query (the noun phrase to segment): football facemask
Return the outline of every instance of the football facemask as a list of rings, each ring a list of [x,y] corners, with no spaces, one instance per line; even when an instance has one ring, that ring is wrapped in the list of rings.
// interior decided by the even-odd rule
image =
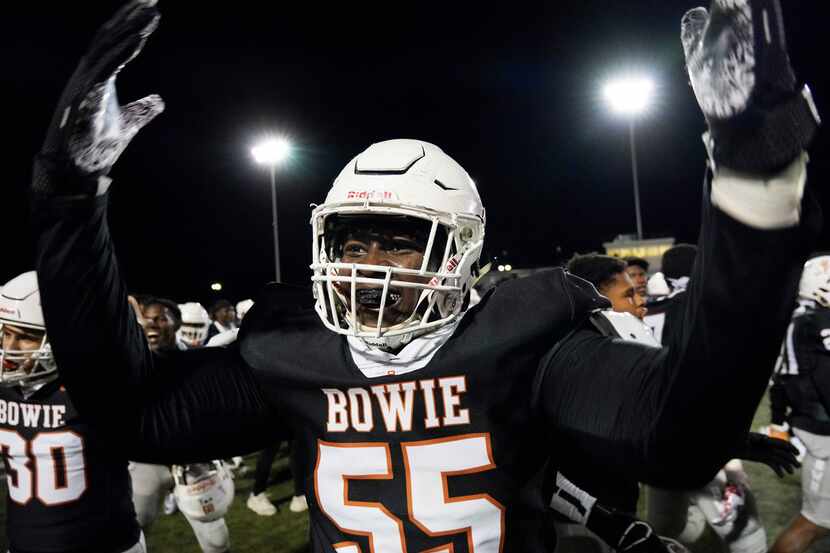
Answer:
[[[182,315],[182,322],[177,332],[177,337],[189,347],[193,348],[202,346],[207,338],[210,321],[210,319],[204,307],[199,302],[189,302],[178,306]]]

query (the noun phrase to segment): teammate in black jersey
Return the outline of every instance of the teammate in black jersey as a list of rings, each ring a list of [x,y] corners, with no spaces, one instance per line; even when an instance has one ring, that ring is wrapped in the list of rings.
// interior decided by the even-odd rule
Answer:
[[[644,321],[659,342],[666,344],[669,340],[668,335],[673,329],[673,325],[683,320],[683,308],[682,304],[686,288],[693,270],[697,249],[693,244],[678,244],[665,251],[661,260],[662,271],[652,276],[648,284],[650,296],[646,304],[647,310]],[[664,332],[666,336],[664,341]]]
[[[650,347],[605,336],[584,323],[589,313],[608,304],[591,285],[558,269],[503,284],[467,310],[467,300],[484,240],[484,209],[474,184],[462,167],[434,145],[416,140],[393,140],[372,145],[343,168],[326,199],[312,214],[314,301],[306,289],[269,285],[245,319],[237,341],[226,348],[151,354],[129,305],[106,223],[110,169],[133,136],[162,109],[161,99],[152,96],[121,108],[115,99],[115,73],[136,54],[158,20],[153,0],[131,2],[99,32],[64,93],[34,169],[33,208],[45,311],[53,323],[52,344],[71,395],[85,414],[111,426],[113,439],[143,461],[183,463],[261,449],[290,431],[313,463],[306,472],[313,552],[547,551],[545,511],[551,493],[539,484],[547,466],[589,457],[612,473],[661,486],[698,487],[709,481],[746,434],[782,335],[797,275],[816,234],[818,207],[804,194],[806,147],[818,125],[808,93],[795,85],[785,49],[777,1],[715,2],[711,13],[695,9],[684,18],[682,35],[692,85],[709,123],[708,141],[714,173],[706,197],[699,254],[681,328],[668,348]],[[103,398],[89,386],[103,375],[130,395]],[[723,389],[742,391],[712,410]],[[705,447],[690,438],[702,428],[710,428]]]
[[[802,477],[802,510],[776,540],[771,551],[775,553],[801,553],[830,532],[830,472],[827,467],[830,456],[830,256],[819,256],[806,262],[799,286],[799,302],[785,337],[780,358],[775,370],[771,399],[773,410],[773,423],[782,427],[787,424],[806,447]]]
[[[93,551],[103,553],[143,553],[145,549],[133,508],[126,459],[110,446],[110,440],[78,414],[60,382],[46,331],[35,272],[26,272],[3,286],[0,301],[0,454],[6,467],[7,489],[7,533],[10,553],[76,553]]]

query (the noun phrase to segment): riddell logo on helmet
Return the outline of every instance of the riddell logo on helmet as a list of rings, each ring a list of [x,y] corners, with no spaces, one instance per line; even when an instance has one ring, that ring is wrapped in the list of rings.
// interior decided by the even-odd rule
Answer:
[[[15,310],[2,307],[0,307],[0,313],[2,313],[10,315],[17,315],[17,311]]]
[[[390,200],[395,199],[396,195],[389,191],[369,190],[365,190],[363,191],[348,191],[346,195],[347,199],[358,199],[381,200]]]
[[[207,479],[188,486],[187,492],[191,495],[198,495],[210,490],[214,484],[214,479]]]
[[[451,273],[457,268],[459,264],[459,260],[456,256],[452,256],[447,263],[446,268],[446,272]],[[433,277],[429,283],[430,287],[438,284],[438,277]]]

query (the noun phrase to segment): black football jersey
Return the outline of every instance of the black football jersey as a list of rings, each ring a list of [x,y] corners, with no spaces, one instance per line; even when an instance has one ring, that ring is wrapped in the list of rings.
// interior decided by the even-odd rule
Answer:
[[[287,315],[280,307],[292,301],[272,288],[273,296],[257,300],[265,309],[247,314],[251,321],[243,331],[239,345],[242,357],[248,361],[264,395],[285,413],[297,441],[312,461],[305,485],[312,511],[312,535],[329,545],[345,552],[372,551],[538,551],[544,503],[537,481],[547,456],[538,454],[550,446],[531,405],[532,387],[540,359],[550,348],[551,341],[565,335],[584,315],[607,302],[588,284],[561,271],[549,271],[518,282],[505,283],[464,316],[452,336],[423,368],[388,366],[387,374],[369,377],[358,368],[345,338],[326,329],[311,308]],[[550,299],[522,317],[515,317],[515,308],[541,297]]]
[[[139,530],[135,517],[126,460],[113,456],[110,442],[80,417],[62,386],[57,382],[50,382],[26,399],[17,388],[0,387],[0,450],[5,465],[7,492],[7,534],[11,553],[58,552],[65,553],[87,551],[119,553],[134,545],[139,539]]]
[[[819,306],[809,302],[801,305],[796,309],[786,334],[775,370],[774,381],[774,388],[783,391],[783,400],[790,409],[788,418],[791,425],[821,435],[830,435],[830,309]]]

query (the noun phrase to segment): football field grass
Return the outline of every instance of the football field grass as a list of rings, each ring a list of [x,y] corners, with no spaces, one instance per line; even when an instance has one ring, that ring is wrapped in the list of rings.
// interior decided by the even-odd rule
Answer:
[[[272,485],[267,492],[281,509],[276,515],[269,517],[258,516],[247,508],[245,503],[253,484],[253,471],[257,456],[249,456],[244,461],[249,470],[235,479],[236,498],[226,519],[230,530],[233,553],[299,553],[308,551],[308,524],[307,513],[296,514],[289,511],[288,506],[294,488],[288,477],[288,460],[283,451],[272,468]],[[779,532],[798,511],[800,504],[800,473],[779,479],[767,467],[745,462],[771,545]],[[152,553],[201,553],[190,527],[180,513],[172,515],[162,515],[147,534],[148,550]],[[754,428],[767,424],[769,415],[766,398],[756,414]],[[0,505],[0,551],[5,551],[5,499]],[[710,539],[703,542],[699,550],[714,553],[720,550],[718,545]],[[830,539],[813,547],[810,551],[817,553],[830,553]],[[701,435],[689,439],[699,439],[703,448],[706,439],[705,431],[701,428]],[[5,478],[0,486],[5,497]]]

